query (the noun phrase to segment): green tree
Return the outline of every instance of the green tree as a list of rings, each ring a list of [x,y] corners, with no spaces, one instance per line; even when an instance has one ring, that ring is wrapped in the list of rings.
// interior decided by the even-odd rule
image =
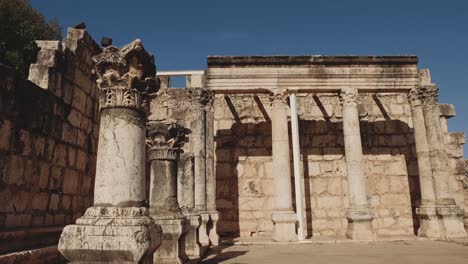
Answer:
[[[47,22],[43,15],[31,6],[28,0],[0,0],[0,63],[14,67],[19,72],[26,77],[28,74],[30,64],[35,62],[38,49],[35,40],[61,40],[61,29],[56,18]]]

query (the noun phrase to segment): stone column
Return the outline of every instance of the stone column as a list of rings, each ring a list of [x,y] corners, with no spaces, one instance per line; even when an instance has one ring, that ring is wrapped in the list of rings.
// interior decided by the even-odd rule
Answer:
[[[214,158],[214,115],[213,98],[206,106],[206,141],[205,145],[206,149],[206,169],[207,207],[207,211],[209,212],[211,224],[209,231],[209,237],[211,245],[219,245],[219,236],[217,230],[217,223],[219,219],[219,213],[216,207],[216,180]]]
[[[209,246],[210,242],[209,239],[207,226],[210,216],[207,210],[207,203],[206,166],[206,118],[205,107],[212,99],[212,94],[211,90],[205,89],[202,79],[198,81],[192,78],[191,85],[187,90],[189,98],[191,102],[191,113],[192,111],[190,127],[191,131],[190,142],[191,149],[194,157],[194,187],[195,195],[194,199],[195,205],[195,210],[201,215],[201,224],[199,228],[199,241],[202,246]]]
[[[441,126],[440,119],[440,113],[438,103],[438,97],[439,91],[436,85],[425,85],[419,87],[417,92],[420,94],[425,124],[430,161],[435,188],[436,200],[436,212],[439,217],[444,239],[466,237],[467,235],[463,223],[464,210],[455,204],[455,200],[452,196],[449,186],[449,171],[448,157],[445,149],[444,136]]]
[[[198,261],[203,255],[206,248],[201,245],[198,238],[198,231],[201,224],[201,216],[196,212],[194,202],[194,158],[192,153],[183,153],[180,157],[178,164],[178,185],[181,189],[178,189],[178,199],[183,213],[189,221],[189,226],[185,236],[185,252],[191,261]]]
[[[182,212],[177,199],[177,161],[179,157],[180,146],[185,140],[186,129],[175,123],[164,123],[150,123],[149,126],[148,138],[146,142],[148,147],[148,158],[151,163],[150,191],[149,200],[150,214],[157,224],[161,225],[164,236],[160,248],[154,253],[154,263],[166,263],[177,264],[186,262],[187,258],[185,251],[184,235],[187,230],[189,224]]]
[[[59,251],[72,263],[152,263],[153,254],[161,242],[161,229],[149,216],[147,208],[143,207],[145,200],[145,164],[146,104],[145,100],[147,92],[152,92],[155,88],[155,69],[153,56],[148,54],[143,48],[140,41],[136,40],[120,49],[113,47],[105,48],[102,53],[92,58],[95,64],[98,77],[97,83],[99,88],[99,103],[101,114],[94,196],[94,206],[87,209],[83,217],[79,218],[74,225],[66,226],[59,241]]]
[[[288,132],[288,126],[287,101],[288,95],[287,90],[283,89],[273,90],[273,94],[270,96],[271,106],[272,142],[273,167],[274,185],[275,196],[274,197],[275,208],[272,214],[272,220],[274,224],[274,230],[273,239],[278,242],[291,241],[297,240],[296,229],[297,216],[293,210],[291,180],[290,159],[291,161]]]
[[[368,204],[363,162],[363,156],[360,129],[360,124],[358,112],[358,90],[355,88],[345,88],[341,90],[341,99],[343,115],[343,125],[345,149],[348,187],[348,191],[349,207],[347,212],[348,226],[346,234],[348,238],[359,240],[369,240],[375,238],[372,226],[372,222],[373,216]]]
[[[418,163],[419,177],[421,196],[421,205],[416,210],[420,220],[420,227],[418,231],[418,236],[433,238],[439,238],[441,235],[441,231],[435,205],[436,204],[436,200],[434,188],[434,184],[431,167],[431,163],[429,154],[429,150],[422,106],[420,101],[421,96],[416,89],[412,89],[408,95],[408,97],[411,107],[413,125],[414,131],[416,152]]]

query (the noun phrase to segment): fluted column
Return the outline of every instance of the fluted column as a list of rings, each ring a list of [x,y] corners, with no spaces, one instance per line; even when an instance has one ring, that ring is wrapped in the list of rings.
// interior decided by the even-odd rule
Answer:
[[[433,238],[439,238],[441,235],[441,230],[435,206],[436,202],[436,198],[434,188],[434,182],[431,167],[431,162],[429,154],[429,148],[421,100],[421,95],[419,94],[417,89],[412,89],[408,95],[408,97],[411,107],[413,125],[414,129],[415,145],[418,164],[419,177],[421,196],[421,205],[416,210],[420,220],[420,227],[418,231],[418,236]]]
[[[194,186],[195,198],[194,196],[195,210],[200,214],[201,220],[201,224],[198,231],[199,241],[202,246],[209,246],[210,242],[209,239],[207,226],[210,218],[207,208],[206,162],[206,117],[205,108],[207,104],[211,102],[212,98],[212,91],[203,87],[203,82],[195,82],[192,79],[191,87],[187,88],[187,92],[191,103],[191,117],[190,130],[191,128],[190,142],[191,150],[194,157]]]
[[[290,153],[288,131],[287,101],[288,95],[287,90],[284,89],[274,90],[270,97],[271,105],[272,142],[273,167],[274,185],[275,194],[274,199],[275,207],[272,216],[272,220],[274,224],[274,230],[273,239],[276,241],[292,241],[297,240],[296,229],[297,216],[293,210],[291,181],[290,158]]]
[[[438,99],[439,91],[436,85],[424,85],[419,87],[417,91],[420,95],[426,130],[429,154],[433,177],[435,186],[436,204],[436,211],[439,218],[443,233],[441,238],[458,238],[467,236],[463,223],[464,210],[455,204],[455,200],[452,195],[449,185],[449,175],[450,173],[447,154],[445,149],[444,136],[440,121],[440,113],[438,103]]]
[[[355,88],[345,88],[341,90],[341,99],[343,114],[343,125],[345,149],[348,187],[348,191],[349,207],[347,213],[348,225],[346,234],[348,238],[359,240],[367,240],[375,238],[372,228],[372,222],[373,216],[368,203],[365,178],[362,147],[358,109],[358,90]]]
[[[74,225],[66,226],[61,236],[59,244],[59,251],[72,263],[151,263],[153,254],[161,241],[161,228],[149,217],[147,208],[143,207],[146,198],[145,177],[146,98],[147,92],[154,92],[155,86],[155,71],[154,58],[145,51],[140,41],[136,40],[120,49],[113,47],[104,48],[103,53],[93,57],[98,78],[97,82],[99,90],[99,106],[101,112],[94,197],[94,206],[87,209],[83,217],[79,218]]]
[[[149,200],[150,214],[157,224],[161,225],[164,236],[160,248],[154,253],[154,263],[171,263],[176,264],[183,263],[188,259],[185,252],[184,239],[184,235],[188,228],[188,223],[181,211],[177,198],[177,161],[179,158],[180,147],[185,139],[186,130],[175,123],[169,123],[155,122],[149,124],[148,138],[146,141],[148,148],[148,159],[151,163],[150,191]]]

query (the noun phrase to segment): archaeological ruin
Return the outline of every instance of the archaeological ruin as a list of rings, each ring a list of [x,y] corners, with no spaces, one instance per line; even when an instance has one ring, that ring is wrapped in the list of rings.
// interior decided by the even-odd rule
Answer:
[[[450,132],[446,121],[456,115],[454,105],[439,103],[439,87],[431,81],[430,70],[418,68],[417,56],[209,56],[206,69],[191,71],[157,71],[155,58],[138,39],[122,47],[100,47],[85,30],[70,28],[64,41],[36,41],[40,48],[36,63],[30,66],[29,80],[21,79],[10,67],[0,66],[0,263],[197,263],[212,249],[223,243],[319,243],[323,241],[380,241],[413,239],[448,240],[468,237],[468,162],[463,155],[464,133]],[[181,75],[186,81],[184,87],[176,87],[172,81]]]

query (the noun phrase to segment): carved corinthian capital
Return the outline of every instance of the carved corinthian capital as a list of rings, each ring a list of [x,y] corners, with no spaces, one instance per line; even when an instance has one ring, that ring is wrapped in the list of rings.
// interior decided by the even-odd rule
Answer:
[[[147,99],[147,94],[156,92],[156,82],[155,78],[156,70],[154,62],[154,57],[148,53],[143,47],[140,40],[138,39],[120,48],[112,46],[104,48],[102,53],[92,58],[95,64],[95,72],[97,75],[97,83],[99,90],[99,101],[100,109],[113,108],[131,108],[141,110],[146,107]]]
[[[283,106],[287,105],[287,100],[289,95],[287,89],[274,89],[276,90],[272,90],[270,95],[269,98],[270,102],[272,107],[276,107]]]
[[[149,160],[177,160],[179,152],[181,147],[185,141],[185,137],[189,132],[189,130],[174,122],[162,123],[157,122],[159,123],[149,124],[148,135],[146,142],[148,147],[149,155]]]
[[[438,103],[439,90],[437,86],[433,84],[429,85],[427,85],[421,86],[417,88],[419,97],[421,101],[422,105],[431,106],[436,106]]]
[[[411,106],[414,107],[421,106],[421,99],[420,90],[416,88],[413,88],[408,94],[408,100]]]
[[[213,99],[214,95],[213,91],[211,89],[203,88],[198,88],[190,87],[186,89],[189,100],[193,103],[195,107],[205,107],[211,103]]]
[[[346,107],[350,106],[355,107],[358,105],[358,89],[356,88],[347,87],[349,88],[345,88],[341,89],[340,97],[340,101],[343,106]]]

